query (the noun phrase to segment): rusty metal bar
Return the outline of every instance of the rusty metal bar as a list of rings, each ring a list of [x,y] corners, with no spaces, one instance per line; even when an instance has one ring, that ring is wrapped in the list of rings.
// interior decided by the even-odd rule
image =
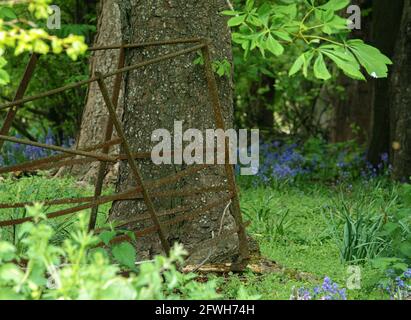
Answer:
[[[147,188],[146,187],[135,160],[133,159],[131,150],[129,145],[127,141],[121,124],[117,116],[115,108],[110,98],[109,93],[104,81],[102,74],[95,74],[98,78],[98,82],[105,104],[108,110],[113,123],[118,135],[122,139],[122,143],[124,151],[128,158],[128,162],[131,170],[137,183],[137,185],[141,187],[144,201],[152,218],[154,225],[157,229],[158,235],[160,239],[162,246],[168,256],[170,252],[170,247],[156,215],[155,209]]]
[[[150,214],[142,214],[137,216],[139,217],[135,217],[131,219],[122,221],[120,223],[116,224],[116,228],[118,228],[126,226],[130,224],[144,221],[148,220],[152,219],[151,218]],[[190,210],[192,208],[189,206],[180,206],[175,208],[167,210],[161,211],[159,211],[157,215],[159,218],[168,216],[176,214]],[[97,230],[94,232],[100,232],[103,230]]]
[[[93,195],[88,197],[72,198],[66,198],[50,200],[40,200],[23,202],[19,203],[9,204],[0,204],[0,209],[23,208],[27,206],[31,206],[38,202],[42,203],[47,206],[56,205],[75,204],[88,202],[92,202],[94,199]],[[122,199],[122,200],[126,200],[135,199],[139,193],[134,189],[130,189],[124,192],[112,195],[104,196],[98,198],[97,201],[106,201],[104,203]]]
[[[148,182],[150,188],[157,188],[169,183],[177,182],[183,178],[194,174],[205,169],[206,168],[211,166],[206,164],[204,165],[193,166],[169,176]]]
[[[162,226],[169,226],[174,225],[180,223],[184,221],[189,221],[194,219],[212,209],[218,207],[225,205],[227,201],[229,201],[232,197],[232,195],[225,197],[222,199],[212,202],[205,206],[197,209],[191,212],[168,221],[162,224]],[[139,237],[151,234],[157,231],[157,229],[155,226],[151,226],[142,230],[136,231],[133,233],[138,237]],[[111,240],[110,244],[114,244],[133,240],[127,235],[122,235]],[[103,242],[97,246],[104,246]]]
[[[100,162],[99,165],[95,187],[95,191],[94,195],[97,199],[102,193],[103,185],[107,166],[107,162]],[[123,74],[119,72],[116,76],[114,83],[113,91],[112,96],[112,101],[115,112],[117,111],[121,89],[121,85],[123,81]],[[95,205],[91,210],[89,225],[89,231],[94,230],[97,221],[97,217],[99,206]],[[110,116],[109,116],[107,121],[104,139],[104,141],[108,141],[112,138],[114,126]],[[124,46],[121,46],[119,56],[117,69],[119,70],[123,68],[125,64],[125,51]],[[109,154],[109,147],[105,147],[102,151],[103,154]]]
[[[118,70],[104,75],[98,73],[89,79],[75,83],[43,93],[33,97],[23,98],[24,92],[21,98],[0,107],[1,110],[10,108],[8,118],[14,118],[13,111],[25,103],[36,100],[97,81],[110,115],[106,132],[106,141],[111,138],[114,125],[122,141],[125,151],[125,155],[120,155],[115,158],[107,155],[110,148],[104,145],[102,155],[79,150],[72,150],[19,139],[0,135],[0,140],[30,145],[61,152],[97,159],[105,163],[100,164],[99,177],[104,176],[106,162],[117,162],[121,157],[128,162],[139,187],[123,193],[111,196],[101,197],[102,185],[100,178],[96,187],[94,196],[75,199],[64,199],[48,201],[53,204],[91,202],[84,205],[58,211],[47,215],[48,218],[55,218],[91,208],[97,213],[98,205],[118,200],[144,198],[149,214],[135,219],[152,218],[154,226],[136,232],[137,236],[157,232],[164,250],[169,254],[169,244],[165,237],[161,226],[167,226],[190,220],[210,210],[223,204],[225,200],[233,199],[233,215],[236,221],[240,247],[240,255],[244,262],[249,258],[248,243],[241,214],[233,167],[229,163],[229,148],[228,139],[225,140],[226,156],[225,168],[230,189],[230,196],[168,221],[161,225],[150,197],[187,196],[207,192],[211,192],[211,188],[196,190],[187,190],[158,192],[149,194],[147,187],[158,187],[164,184],[175,182],[188,175],[193,174],[211,165],[206,165],[190,168],[168,177],[149,182],[145,185],[124,134],[121,124],[116,115],[116,110],[121,82],[123,73],[153,64],[201,49],[204,57],[206,78],[217,127],[224,130],[225,126],[216,81],[212,69],[211,57],[208,44],[204,39],[178,39],[176,40],[150,42],[139,44],[133,44],[122,46],[101,47],[91,48],[91,51],[114,49],[121,49]],[[121,62],[124,57],[124,48],[133,48],[182,43],[193,43],[196,42],[203,42],[199,45],[126,67]],[[110,98],[104,79],[117,75],[112,100]],[[22,218],[16,220],[0,222],[0,227],[24,223],[32,218]],[[170,215],[181,211],[174,209],[164,212],[160,212],[160,216]],[[124,241],[129,238],[125,236],[114,239],[113,241]],[[90,227],[94,229],[96,214],[94,214],[94,222],[90,219]],[[212,191],[227,191],[226,188],[218,187]],[[79,160],[83,161],[88,159],[73,159],[61,162],[67,162]],[[3,127],[7,127],[12,120],[8,120]],[[37,164],[45,165],[45,161]]]
[[[142,214],[137,217],[128,220],[124,220],[120,222],[115,224],[116,229],[127,226],[129,224],[150,220],[151,218],[150,214]],[[175,208],[161,211],[158,212],[157,216],[160,218],[168,216],[173,215],[190,210],[191,210],[191,206],[180,206]],[[94,232],[96,234],[109,230],[109,228],[103,228],[99,229],[95,229]]]
[[[75,204],[89,202],[93,201],[93,197],[80,197],[78,198],[67,198],[48,200],[43,200],[31,201],[16,203],[4,204],[0,204],[0,209],[11,209],[24,208],[27,206],[33,206],[36,202],[40,202],[46,206],[56,205]]]
[[[24,208],[24,207],[32,205],[36,202],[41,202],[45,205],[55,205],[70,204],[86,202],[92,201],[94,197],[90,197],[61,199],[49,200],[37,200],[33,202],[25,202],[9,204],[0,204],[0,209]],[[186,190],[176,190],[160,192],[153,192],[152,195],[158,197],[181,196],[189,196],[193,194],[200,192],[211,192],[226,191],[225,187],[219,186],[215,187],[209,187],[197,190],[190,189]],[[194,170],[190,170],[180,171],[182,172],[157,180],[147,181],[146,184],[148,188],[152,189],[156,188],[161,187],[171,182],[177,181],[183,177],[187,176],[193,173]],[[137,195],[139,194],[133,189],[117,195],[120,196],[114,200],[130,200],[141,199],[141,195]],[[103,197],[98,199],[103,199]]]
[[[225,168],[227,179],[230,189],[233,194],[233,199],[232,203],[233,207],[232,214],[239,229],[238,233],[239,241],[239,248],[241,259],[245,261],[249,260],[249,250],[248,241],[241,212],[240,204],[235,178],[234,170],[233,166],[229,164],[229,151],[230,153],[228,137],[225,140],[225,149],[226,155],[225,160]],[[209,94],[212,104],[217,127],[219,129],[225,130],[225,127],[221,104],[217,84],[212,67],[212,63],[210,51],[208,42],[202,50],[204,61],[205,72]]]
[[[31,201],[9,204],[0,204],[0,209],[11,209],[24,208],[27,206],[33,206],[37,202],[43,203],[46,206],[56,205],[75,204],[87,202],[91,202],[94,200],[112,199],[115,197],[113,201],[128,200],[137,200],[143,198],[141,193],[136,191],[135,189],[131,189],[119,194],[101,197],[101,196],[97,198],[92,196],[87,197],[71,198],[66,198],[50,200],[41,200]],[[154,192],[150,195],[157,198],[180,197],[188,197],[207,192],[218,192],[227,191],[226,187],[220,186],[222,187],[210,187],[199,189],[194,189],[194,190],[190,188],[181,190],[175,190],[159,192]]]
[[[150,194],[154,197],[158,198],[177,197],[189,197],[204,193],[211,192],[218,192],[229,191],[226,186],[216,186],[214,187],[208,187],[196,189],[191,188],[191,187],[180,190],[173,190],[158,192],[153,192]]]
[[[186,39],[175,39],[171,40],[155,41],[142,43],[138,43],[122,45],[114,45],[106,46],[92,47],[88,48],[88,51],[94,51],[109,50],[125,48],[126,49],[133,48],[131,49],[138,48],[143,48],[153,46],[174,45],[180,44],[197,43],[203,41],[203,39],[201,38],[188,38]]]
[[[47,164],[39,165],[36,169],[46,170],[49,169],[62,167],[76,165],[83,165],[94,162],[98,161],[100,160],[89,158],[84,158],[80,159],[74,159]],[[133,158],[136,159],[148,159],[150,158],[150,154],[148,153],[133,153]],[[120,161],[127,160],[127,156],[123,154],[119,155],[111,155],[112,157],[116,159],[116,161]]]
[[[131,191],[125,192],[120,194],[102,197],[96,201],[93,202],[94,197],[91,197],[91,202],[86,204],[75,207],[57,211],[49,214],[48,213],[46,218],[51,219],[63,216],[81,211],[92,208],[96,203],[100,205],[111,202],[115,201],[122,198],[126,198],[136,193],[136,189]],[[4,221],[0,221],[0,227],[5,227],[9,226],[18,225],[29,221],[33,221],[31,217],[21,218],[12,220]]]
[[[103,80],[110,77],[114,76],[120,73],[123,73],[154,64],[180,56],[188,53],[197,51],[203,48],[206,44],[201,44],[189,48],[172,53],[156,58],[149,60],[127,67],[121,69],[116,71],[110,72],[102,76]],[[28,102],[34,101],[56,94],[85,85],[98,81],[98,77],[94,76],[89,79],[81,81],[59,88],[55,89],[30,97],[22,99],[9,103],[0,106],[0,110],[8,109],[14,106],[18,105],[22,105]]]
[[[17,101],[23,98],[32,77],[34,73],[37,62],[39,57],[37,53],[33,53],[30,58],[25,70],[24,74],[14,97],[13,102]],[[12,126],[12,123],[15,118],[18,109],[21,105],[17,105],[10,109],[9,109],[8,113],[1,129],[0,130],[0,135],[8,135],[9,131]],[[0,152],[3,146],[4,141],[0,140]]]
[[[0,168],[0,174],[28,170],[28,169],[33,170],[40,168],[44,166],[52,166],[54,165],[58,167],[59,161],[69,158],[73,158],[73,155],[67,154],[62,154],[58,155],[52,156],[49,157],[31,161],[16,165]],[[112,146],[121,143],[121,139],[115,139],[106,143],[102,143],[97,145],[82,149],[81,151],[94,151],[102,148],[105,146]],[[87,160],[92,162],[95,161],[94,159],[90,160],[88,158],[84,159],[79,159],[69,160],[67,161],[82,160]]]
[[[23,171],[28,170],[45,170],[62,167],[76,165],[83,165],[94,162],[99,161],[99,160],[92,158],[87,158],[73,159],[72,155],[62,154],[58,155],[23,163],[21,164],[0,168],[0,174]],[[99,144],[98,147],[81,149],[83,151],[94,151],[99,149],[105,146],[110,147],[121,143],[121,139],[115,139],[105,144]],[[144,159],[146,160],[151,158],[151,152],[139,152],[137,153],[133,153],[133,159]],[[112,157],[119,161],[127,160],[127,156],[124,154],[113,154]],[[196,168],[195,171],[203,170],[201,168]],[[68,160],[64,160],[68,158]]]
[[[20,144],[28,145],[60,152],[76,155],[94,158],[99,160],[102,161],[113,162],[117,162],[117,159],[103,154],[100,154],[78,150],[74,150],[57,146],[40,143],[6,136],[0,135],[0,140],[3,140],[15,143]]]

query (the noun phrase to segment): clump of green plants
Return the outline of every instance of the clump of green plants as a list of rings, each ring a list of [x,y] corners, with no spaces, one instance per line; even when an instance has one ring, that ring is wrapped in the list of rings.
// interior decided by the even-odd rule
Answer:
[[[372,292],[380,292],[382,296],[397,300],[408,299],[411,295],[410,289],[411,237],[410,229],[411,225],[410,211],[411,205],[411,186],[393,184],[388,187],[381,181],[361,185],[361,190],[354,189],[349,192],[342,192],[333,200],[331,205],[323,207],[324,217],[330,231],[331,238],[336,244],[340,254],[340,258],[343,263],[360,264],[368,269],[365,282],[366,291],[370,294]]]
[[[385,216],[376,214],[372,211],[371,206],[365,202],[359,203],[349,203],[342,198],[334,202],[332,206],[324,208],[325,214],[325,218],[330,226],[332,236],[336,243],[340,252],[340,257],[343,262],[360,263],[370,260],[378,256],[384,249],[387,245],[387,240],[380,235],[384,225]]]
[[[120,275],[123,270],[119,265],[113,263],[108,252],[102,248],[95,248],[102,240],[87,231],[87,220],[85,214],[81,214],[69,236],[61,246],[53,245],[51,241],[55,233],[53,229],[48,223],[42,206],[38,204],[33,207],[27,208],[28,215],[33,218],[33,222],[27,222],[19,230],[18,237],[21,244],[21,253],[17,252],[16,246],[7,241],[0,241],[0,299],[64,299],[68,300],[81,299],[120,299],[125,300],[146,299],[216,299],[220,297],[216,292],[215,282],[211,281],[204,284],[194,281],[195,275],[180,273],[175,265],[181,264],[186,253],[182,246],[175,245],[169,257],[157,256],[154,261],[142,264],[130,272],[128,276]],[[126,250],[117,249],[117,258],[128,254]]]
[[[275,206],[273,205],[274,197],[273,195],[270,196],[264,196],[260,199],[256,199],[256,201],[251,201],[244,204],[243,209],[243,213],[253,222],[254,236],[267,237],[271,240],[282,240],[287,236],[287,232],[293,223],[289,218],[289,209],[274,210]]]

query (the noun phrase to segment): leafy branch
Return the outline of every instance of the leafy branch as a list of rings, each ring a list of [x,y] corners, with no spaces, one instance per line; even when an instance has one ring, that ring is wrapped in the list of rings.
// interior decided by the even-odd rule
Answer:
[[[5,85],[9,83],[10,79],[9,75],[4,69],[7,62],[4,56],[7,48],[13,48],[15,55],[19,55],[25,52],[34,52],[40,54],[47,54],[51,52],[54,54],[59,54],[65,52],[71,59],[75,60],[87,50],[84,37],[71,34],[63,39],[49,34],[43,29],[38,27],[36,23],[22,18],[19,18],[12,7],[17,4],[26,4],[29,12],[33,14],[36,19],[43,20],[47,19],[51,13],[49,6],[50,0],[20,0],[18,1],[0,1],[0,85]]]
[[[350,5],[350,0],[329,0],[324,4],[316,5],[317,0],[303,0],[299,2],[281,0],[281,4],[266,2],[256,8],[254,0],[247,0],[245,7],[241,10],[234,10],[224,11],[223,14],[231,17],[228,22],[229,27],[234,28],[233,41],[243,47],[245,60],[253,50],[259,50],[265,59],[267,52],[277,57],[283,55],[287,47],[294,46],[302,47],[302,53],[297,58],[289,71],[290,76],[302,71],[306,78],[311,68],[315,78],[326,80],[331,79],[331,74],[328,68],[328,63],[333,63],[349,77],[360,80],[365,80],[363,69],[371,76],[375,78],[383,78],[388,76],[388,65],[392,64],[391,60],[375,48],[358,39],[348,40],[350,31],[348,27],[351,21],[339,16],[338,12]]]

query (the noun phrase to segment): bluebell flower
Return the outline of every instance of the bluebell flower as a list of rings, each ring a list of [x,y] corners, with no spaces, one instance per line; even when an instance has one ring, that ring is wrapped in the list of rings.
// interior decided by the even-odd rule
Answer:
[[[346,292],[346,288],[340,289],[337,283],[332,282],[329,277],[325,277],[323,284],[319,287],[315,287],[311,290],[307,290],[306,288],[300,288],[297,292],[297,296],[292,296],[292,300],[347,300]]]
[[[383,153],[381,156],[381,161],[386,164],[389,162],[389,157],[388,153]]]

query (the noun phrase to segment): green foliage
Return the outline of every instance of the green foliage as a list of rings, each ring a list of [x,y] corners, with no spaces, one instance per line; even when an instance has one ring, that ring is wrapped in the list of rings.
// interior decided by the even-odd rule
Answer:
[[[404,272],[411,262],[411,228],[410,212],[411,202],[407,202],[410,192],[410,185],[405,185],[400,188],[394,187],[386,197],[381,198],[381,193],[377,191],[383,187],[380,182],[371,183],[372,191],[368,196],[360,198],[355,201],[351,198],[345,198],[341,195],[330,205],[324,208],[324,216],[332,232],[333,238],[339,247],[341,259],[345,262],[362,263],[370,261],[381,270],[385,271],[391,269]]]
[[[18,134],[30,139],[42,140],[51,131],[60,145],[76,134],[80,116],[88,87],[84,86],[56,95],[26,104],[26,107],[20,110],[13,124],[12,135]],[[84,43],[91,44],[95,30],[95,9],[92,4],[81,1],[77,7],[74,0],[56,0],[52,3],[61,7],[61,29],[55,30],[47,30],[45,19],[37,20],[29,12],[26,4],[12,6],[13,10],[20,20],[31,21],[29,26],[19,23],[19,27],[26,30],[30,30],[34,27],[33,22],[40,29],[46,30],[50,37],[62,39],[72,36],[83,39],[83,43],[80,48],[84,48]],[[86,79],[89,74],[89,58],[87,54],[80,55],[75,62],[66,54],[48,54],[41,56],[27,91],[25,95],[30,96],[63,86],[69,83]],[[6,48],[3,57],[8,63],[0,68],[0,74],[7,74],[8,80],[7,86],[0,86],[0,104],[10,102],[13,98],[29,58],[29,52],[15,56],[13,48]],[[0,111],[0,118],[4,118],[4,111]],[[2,61],[0,57],[0,66]]]
[[[112,252],[113,256],[118,262],[132,270],[134,269],[134,264],[136,260],[136,251],[134,247],[129,243],[128,242],[124,242],[114,246],[112,249]]]
[[[375,258],[383,251],[387,244],[387,240],[381,237],[381,232],[384,225],[385,218],[383,215],[379,215],[372,211],[373,205],[365,202],[356,203],[352,205],[342,199],[339,199],[329,207],[325,209],[325,217],[332,231],[332,234],[339,248],[341,260],[346,263],[363,263]]]
[[[263,2],[260,6],[256,6],[254,0],[247,0],[243,10],[226,11],[222,13],[231,17],[227,24],[237,30],[233,34],[233,41],[242,47],[246,59],[252,51],[258,50],[265,59],[268,52],[277,57],[283,55],[288,47],[299,47],[302,52],[288,71],[290,76],[294,75],[301,70],[306,78],[311,67],[315,78],[328,81],[332,77],[327,65],[331,61],[348,76],[354,79],[365,80],[361,67],[365,69],[369,75],[375,78],[387,77],[388,65],[393,63],[377,49],[366,44],[361,40],[346,40],[349,33],[348,25],[349,21],[339,16],[338,11],[347,7],[350,1],[346,0],[330,0],[321,5],[321,1],[295,1]]]
[[[86,51],[87,47],[84,43],[84,38],[70,33],[67,37],[61,38],[48,34],[45,30],[30,22],[25,19],[19,18],[11,6],[0,7],[0,58],[3,58],[0,61],[0,85],[4,85],[9,83],[10,79],[4,69],[5,61],[3,57],[7,48],[13,49],[16,56],[20,55],[25,52],[33,52],[41,54],[46,54],[50,52],[55,54],[59,54],[65,51],[70,58],[75,60]],[[28,1],[28,9],[30,13],[33,13],[36,19],[47,19],[50,12],[48,5],[50,0],[32,0]]]
[[[73,178],[52,178],[46,173],[41,173],[36,176],[16,178],[0,178],[0,203],[33,202],[56,198],[67,198],[89,196],[93,195],[93,187],[78,186]],[[70,215],[61,218],[50,220],[50,224],[55,232],[51,240],[53,244],[61,244],[73,228],[74,217]],[[21,226],[17,226],[13,228],[2,229],[0,234],[2,239],[9,241],[15,245],[20,253],[20,242],[18,236]],[[0,211],[1,220],[15,219],[27,217],[27,210],[24,208],[15,208],[11,209],[5,209]],[[69,207],[66,205],[43,208],[43,212],[48,213],[61,209]],[[101,210],[108,210],[109,205],[104,205]]]
[[[183,263],[183,257],[186,253],[181,246],[176,245],[168,258],[159,256],[152,262],[142,264],[138,270],[127,277],[121,276],[119,267],[110,263],[108,256],[100,250],[93,250],[94,246],[99,243],[99,238],[87,232],[87,220],[85,215],[80,215],[79,221],[61,246],[56,246],[51,243],[54,232],[53,228],[47,223],[42,206],[38,205],[28,209],[28,215],[34,218],[34,222],[25,223],[18,233],[24,250],[19,255],[15,246],[9,242],[0,241],[0,299],[64,299],[68,300],[77,299],[119,299],[123,300],[146,299],[215,299],[220,297],[215,291],[215,283],[211,281],[206,284],[201,284],[194,281],[195,275],[178,273],[175,263]],[[130,244],[124,243],[114,247],[112,251],[113,255],[134,270],[135,252]],[[23,262],[27,261],[26,266],[22,267]]]
[[[388,270],[394,270],[395,275],[399,272],[404,272],[411,263],[411,200],[411,185],[402,185],[399,190],[399,197],[401,205],[393,210],[388,211],[386,222],[380,234],[386,241],[388,245],[384,251],[382,257],[373,261],[374,265],[379,269],[385,272]]]
[[[243,208],[243,213],[248,219],[253,221],[252,234],[257,237],[267,237],[274,241],[279,241],[283,240],[287,237],[288,233],[292,226],[292,221],[289,220],[289,210],[284,209],[280,210],[273,210],[275,200],[273,196],[268,196],[270,197],[257,198],[250,202],[244,203]]]
[[[241,184],[241,206],[252,223],[248,231],[259,243],[263,256],[278,263],[278,270],[262,275],[257,275],[249,272],[239,276],[232,274],[227,277],[209,277],[221,296],[227,299],[240,298],[239,289],[242,285],[247,297],[260,296],[264,299],[289,299],[293,287],[313,287],[321,284],[321,279],[328,276],[343,286],[347,280],[347,266],[341,263],[339,249],[329,222],[321,213],[326,205],[330,210],[334,204],[349,203],[355,219],[357,207],[376,216],[387,214],[387,222],[394,221],[392,217],[396,212],[411,208],[409,186],[399,187],[382,178],[375,181],[353,181],[352,186],[342,185],[337,186],[309,181],[297,185],[285,184],[276,189],[268,187],[247,188]],[[86,250],[87,257],[76,272],[81,277],[73,282],[72,270],[63,277],[65,287],[70,288],[70,292],[64,293],[68,300],[80,297],[78,285],[83,289],[81,294],[84,299],[91,298],[101,299],[133,296],[138,291],[135,278],[140,279],[139,286],[144,288],[144,295],[148,296],[157,290],[159,280],[163,288],[159,296],[169,299],[189,297],[203,299],[204,288],[198,289],[194,276],[176,274],[177,278],[185,277],[177,288],[167,290],[174,273],[164,279],[165,273],[156,273],[163,258],[158,258],[155,262],[138,266],[128,277],[120,276],[129,273],[130,268],[116,260],[112,254],[113,244],[103,248]],[[90,196],[93,188],[79,188],[73,179],[51,179],[45,175],[19,179],[8,179],[0,181],[0,202],[11,201],[40,200],[50,197]],[[410,265],[402,258],[396,258],[388,240],[386,248],[377,259],[361,263],[362,279],[362,290],[347,291],[349,299],[390,299],[389,294],[379,289],[378,285],[384,282],[388,285],[392,278],[386,275],[387,270],[393,269],[398,276]],[[22,277],[10,261],[15,257],[27,257],[28,245],[21,241],[30,234],[24,231],[25,227],[16,228],[16,241],[11,242],[12,228],[2,229],[0,245],[0,266],[4,266],[4,279]],[[59,219],[47,221],[40,220],[39,224],[52,227],[52,234],[48,244],[66,251],[65,241],[73,242],[74,249],[70,250],[74,255],[80,248],[77,239],[85,236],[80,231],[78,220],[70,217],[71,225],[65,228],[58,228]],[[39,286],[37,298],[48,299],[61,298],[63,293],[57,293],[51,277],[47,276],[47,287]],[[0,289],[8,297],[23,298],[15,294],[13,280],[1,280]],[[96,244],[104,239],[106,243],[125,231],[115,232],[109,227],[94,240]],[[106,228],[105,222],[110,205],[101,207],[97,228]],[[58,274],[71,267],[65,252],[56,266]],[[273,231],[285,213],[286,217],[283,223],[283,235],[275,237]],[[344,222],[335,215],[340,235],[342,235]],[[0,210],[1,220],[7,219],[12,210]],[[39,238],[50,237],[46,228],[42,227]],[[103,286],[115,282],[109,293],[102,290]],[[29,214],[24,210],[19,210],[19,216]],[[51,208],[43,208],[42,212],[51,212]],[[32,299],[31,292],[23,297]],[[127,290],[122,293],[118,286]],[[25,268],[16,267],[25,273]]]
[[[223,77],[225,76],[230,77],[232,68],[230,62],[226,59],[225,59],[221,61],[220,60],[216,60],[212,61],[212,66],[213,70],[219,77]],[[204,64],[204,59],[201,53],[198,53],[198,57],[193,61],[194,65],[199,65],[203,66]]]

